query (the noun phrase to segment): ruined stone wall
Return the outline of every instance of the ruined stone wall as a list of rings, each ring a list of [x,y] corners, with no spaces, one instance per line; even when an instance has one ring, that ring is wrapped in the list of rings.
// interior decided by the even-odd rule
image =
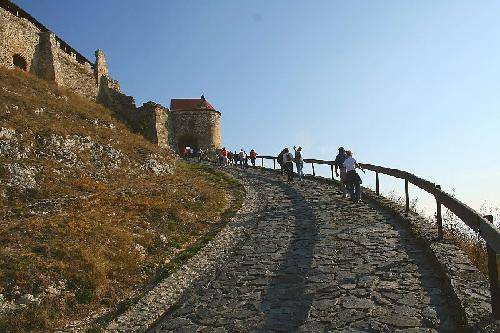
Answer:
[[[119,90],[119,86],[117,82],[106,76],[102,76],[100,79],[97,100],[101,104],[115,112],[118,118],[128,126],[133,131],[137,132],[136,124],[137,110],[134,98],[121,93]]]
[[[166,149],[170,148],[168,132],[169,123],[168,125],[169,114],[168,109],[159,104],[152,102],[147,102],[137,109],[137,114],[136,121],[139,132],[149,141],[156,144],[161,147]]]
[[[13,57],[19,54],[26,62],[26,70],[44,79],[55,82],[59,85],[67,88],[87,98],[95,99],[97,92],[97,83],[91,63],[35,20],[25,18],[31,16],[20,9],[13,10],[19,17],[0,6],[0,65],[9,68],[14,68]],[[6,6],[12,9],[18,6],[1,1],[2,6]]]
[[[80,64],[76,59],[75,55],[70,55],[60,49],[58,49],[56,66],[58,66],[60,73],[58,80],[56,83],[90,99],[95,100],[97,93],[97,85],[93,69],[89,63]]]
[[[27,70],[35,74],[37,69],[33,67],[33,62],[39,41],[40,30],[35,26],[25,19],[17,17],[0,7],[0,65],[9,68],[14,68],[13,57],[16,53],[20,55],[27,61]]]
[[[95,55],[96,60],[95,63],[95,76],[96,82],[100,83],[101,77],[108,77],[109,79],[109,73],[106,58],[104,52],[101,50],[96,50]],[[120,87],[115,87],[115,90],[120,91]]]
[[[171,147],[178,152],[179,145],[190,144],[199,148],[206,149],[213,147],[219,148],[221,144],[220,113],[216,111],[206,110],[203,111],[198,110],[194,111],[171,111],[169,115],[169,124],[170,128],[169,139]]]

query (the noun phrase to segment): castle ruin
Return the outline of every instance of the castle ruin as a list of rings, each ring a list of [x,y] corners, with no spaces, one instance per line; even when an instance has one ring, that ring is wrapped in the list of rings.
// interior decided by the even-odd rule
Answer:
[[[178,151],[186,146],[198,148],[218,148],[221,143],[220,114],[203,96],[199,99],[172,99],[170,109],[151,101],[137,108],[133,97],[122,93],[118,82],[110,77],[104,52],[100,50],[95,51],[95,62],[90,61],[18,6],[9,0],[0,0],[0,66],[11,68],[18,68],[31,73],[41,78],[54,83],[84,97],[100,103],[114,111],[118,118],[125,123],[134,131],[142,134],[145,138],[161,147]]]

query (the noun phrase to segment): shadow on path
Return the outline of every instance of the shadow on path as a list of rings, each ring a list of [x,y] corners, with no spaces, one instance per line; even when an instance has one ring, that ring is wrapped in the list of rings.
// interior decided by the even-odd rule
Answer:
[[[265,315],[265,321],[258,331],[278,331],[289,332],[298,328],[306,319],[312,303],[312,295],[306,294],[306,281],[311,265],[315,243],[318,237],[318,230],[313,209],[308,204],[304,196],[299,193],[290,185],[279,180],[272,184],[280,187],[291,202],[292,207],[281,212],[280,218],[289,219],[293,230],[286,252],[282,259],[277,271],[273,272],[274,275],[262,300],[260,306]]]

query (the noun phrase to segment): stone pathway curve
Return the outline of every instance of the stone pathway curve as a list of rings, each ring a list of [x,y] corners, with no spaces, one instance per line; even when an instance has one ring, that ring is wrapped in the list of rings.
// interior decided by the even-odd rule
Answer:
[[[207,284],[198,286],[186,294],[181,302],[170,310],[152,330],[156,332],[459,332],[454,307],[441,287],[441,283],[421,248],[412,239],[405,227],[388,214],[367,203],[353,204],[343,197],[336,187],[311,180],[288,184],[274,172],[250,169],[246,171],[231,171],[235,176],[257,189],[261,203],[255,215],[258,220],[255,229]]]

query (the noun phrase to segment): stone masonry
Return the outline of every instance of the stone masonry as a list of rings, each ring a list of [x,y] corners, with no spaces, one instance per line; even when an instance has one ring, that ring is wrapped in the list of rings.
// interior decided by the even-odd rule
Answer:
[[[221,143],[220,112],[215,109],[202,95],[200,99],[172,99],[169,118],[170,118],[171,146],[175,147],[179,150],[186,146],[205,149],[219,148]]]
[[[106,332],[405,332],[498,332],[500,324],[485,319],[492,311],[478,306],[474,315],[483,322],[479,325],[464,318],[463,308],[451,291],[440,267],[429,254],[425,244],[416,237],[406,221],[369,199],[359,203],[353,203],[342,196],[336,184],[315,178],[288,184],[275,172],[259,169],[244,170],[227,168],[228,172],[244,184],[248,194],[242,209],[222,231],[205,248],[192,258],[178,271],[163,281],[142,299],[107,327]],[[449,255],[457,258],[460,254],[455,251]],[[474,299],[469,294],[467,303]]]
[[[97,94],[97,83],[94,77],[93,64],[31,16],[13,3],[7,0],[0,0],[0,65],[10,68],[16,67],[12,58],[16,57],[21,58],[26,64],[26,70],[40,77],[55,83],[90,99],[95,99]]]
[[[152,102],[148,102],[139,107],[138,110],[136,124],[140,127],[139,130],[145,138],[163,148],[167,148],[171,146],[169,140],[169,113],[168,109],[159,104]]]
[[[97,50],[95,54],[95,63],[91,62],[26,12],[9,0],[0,0],[0,65],[9,68],[18,67],[46,80],[51,81],[84,97],[98,102],[111,109],[117,114],[118,118],[127,124],[130,129],[141,134],[147,139],[164,148],[168,148],[178,151],[180,145],[188,143],[192,146],[204,148],[220,147],[220,113],[213,108],[182,110],[171,114],[168,109],[158,104],[151,102],[144,104],[141,108],[137,108],[133,97],[123,94],[117,81],[113,80],[109,73],[105,56],[103,50]]]
[[[262,210],[255,229],[214,278],[186,294],[180,304],[167,313],[153,330],[159,332],[460,332],[462,328],[455,305],[442,287],[442,282],[426,258],[425,254],[406,229],[391,215],[381,212],[377,207],[365,203],[355,204],[344,198],[339,190],[311,180],[289,184],[285,183],[276,175],[253,170],[242,176],[262,194]]]

